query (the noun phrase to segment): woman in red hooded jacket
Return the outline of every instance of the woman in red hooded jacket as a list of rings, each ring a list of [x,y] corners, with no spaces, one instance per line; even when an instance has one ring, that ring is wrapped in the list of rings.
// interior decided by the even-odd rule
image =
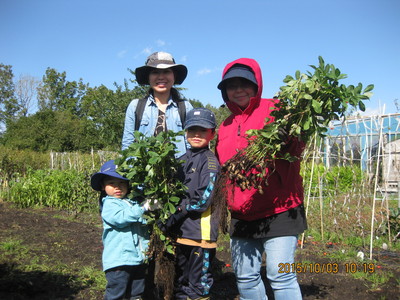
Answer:
[[[266,253],[267,276],[276,300],[285,299],[302,299],[301,293],[295,272],[288,272],[287,266],[293,266],[298,235],[302,233],[307,227],[303,203],[304,195],[302,181],[300,174],[300,159],[294,162],[278,159],[267,168],[268,186],[262,185],[262,194],[255,188],[243,190],[236,186],[232,189],[227,189],[228,195],[228,206],[231,213],[230,233],[232,261],[236,276],[241,299],[267,299],[263,282],[261,278],[261,266],[263,253]],[[218,131],[216,153],[221,165],[234,156],[240,149],[247,147],[246,131],[252,129],[260,129],[268,122],[274,122],[273,118],[270,114],[278,100],[261,98],[262,90],[262,75],[259,65],[255,60],[247,58],[240,58],[228,64],[224,69],[221,81],[218,86],[221,91],[223,99],[232,113],[221,125]],[[304,149],[305,144],[296,138],[286,137],[282,149],[293,156],[300,157]]]

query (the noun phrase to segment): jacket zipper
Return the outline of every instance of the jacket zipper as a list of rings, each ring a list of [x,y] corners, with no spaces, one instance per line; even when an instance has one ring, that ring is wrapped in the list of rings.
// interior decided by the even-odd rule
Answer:
[[[240,136],[240,123],[238,126],[238,130],[237,135]]]

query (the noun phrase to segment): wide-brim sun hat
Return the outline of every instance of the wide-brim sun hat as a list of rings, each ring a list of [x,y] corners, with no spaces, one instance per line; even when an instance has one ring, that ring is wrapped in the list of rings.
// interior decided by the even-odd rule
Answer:
[[[253,83],[257,86],[258,86],[258,84],[254,74],[249,67],[245,66],[246,65],[235,64],[227,71],[223,77],[222,81],[218,84],[217,88],[221,90],[225,88],[225,85],[228,80],[236,77],[243,78]]]
[[[136,68],[135,72],[137,84],[145,85],[149,85],[149,75],[151,70],[155,68],[156,69],[167,69],[169,68],[173,69],[175,77],[175,84],[182,84],[185,79],[187,75],[188,71],[185,65],[180,64],[176,64],[174,59],[170,53],[164,52],[155,52],[148,57],[146,61],[144,66]]]
[[[91,180],[91,186],[94,190],[99,191],[101,191],[103,186],[103,179],[105,176],[109,176],[124,180],[129,181],[128,179],[122,176],[118,173],[116,171],[117,167],[114,162],[114,160],[110,160],[103,164],[100,170],[100,172],[98,172],[92,175]]]
[[[185,130],[191,127],[197,126],[205,128],[212,129],[216,128],[216,121],[214,113],[210,110],[205,108],[194,108],[187,113],[184,128]]]

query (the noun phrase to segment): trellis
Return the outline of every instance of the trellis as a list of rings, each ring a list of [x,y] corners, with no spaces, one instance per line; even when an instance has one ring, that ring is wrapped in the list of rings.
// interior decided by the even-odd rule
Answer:
[[[336,160],[336,163],[341,164],[348,162],[358,162],[363,170],[372,178],[375,179],[377,195],[379,196],[378,200],[385,198],[389,193],[400,193],[400,113],[396,114],[376,115],[365,117],[352,117],[342,122],[335,122],[328,130],[328,135],[325,139],[324,160],[326,166],[328,167],[332,164],[332,160]],[[337,153],[332,153],[332,148],[338,149]]]
[[[58,152],[50,151],[50,168],[53,169],[65,170],[68,169],[74,169],[79,171],[83,171],[88,169],[97,170],[106,160],[114,159],[118,156],[118,152],[98,150],[94,152],[93,148],[89,154],[83,154],[79,152]],[[87,164],[90,163],[90,165]]]
[[[311,172],[314,173],[314,166],[316,161],[323,161],[325,166],[328,168],[334,165],[358,164],[367,175],[374,186],[373,191],[373,204],[371,218],[371,222],[370,259],[372,259],[372,248],[375,214],[375,206],[377,201],[381,201],[381,205],[387,206],[387,218],[389,221],[389,200],[397,200],[400,209],[400,114],[393,114],[351,117],[344,120],[331,123],[324,141],[318,145],[316,137],[312,143],[313,149],[306,152],[305,157],[312,161]],[[308,210],[308,203],[310,199],[311,189],[311,175],[310,182],[304,184],[309,187],[306,191],[306,204]],[[322,186],[318,185],[320,190],[319,195],[320,207],[322,207]],[[324,222],[321,210],[321,232],[323,238],[323,226]],[[390,225],[389,227],[389,241],[390,239]]]

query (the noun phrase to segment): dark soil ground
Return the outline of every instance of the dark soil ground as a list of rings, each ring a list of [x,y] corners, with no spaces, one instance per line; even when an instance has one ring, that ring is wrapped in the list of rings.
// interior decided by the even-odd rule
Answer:
[[[83,214],[73,217],[63,212],[47,209],[15,209],[8,203],[0,202],[0,242],[11,239],[22,240],[22,244],[33,250],[32,257],[42,257],[56,264],[62,264],[77,272],[68,275],[43,271],[20,271],[19,262],[0,251],[0,299],[9,300],[32,299],[102,299],[103,291],[93,291],[89,283],[78,283],[75,275],[84,267],[90,266],[96,269],[101,270],[101,254],[102,250],[101,237],[101,219],[89,221]],[[382,285],[375,285],[364,279],[355,279],[344,267],[344,263],[338,261],[339,272],[334,274],[322,269],[322,265],[327,266],[334,262],[328,258],[330,252],[335,250],[336,245],[324,245],[309,242],[301,249],[297,250],[297,258],[299,262],[311,264],[315,271],[308,270],[297,274],[304,299],[400,299],[399,295],[400,262],[399,253],[385,252],[377,252],[374,256],[377,275],[381,272],[386,271],[392,272],[393,276],[388,282]],[[225,251],[218,251],[215,272],[215,283],[212,290],[212,299],[239,299],[233,271],[230,265],[230,257],[227,242],[221,242]],[[267,288],[269,299],[273,299],[268,286]],[[315,272],[320,266],[319,272]]]

